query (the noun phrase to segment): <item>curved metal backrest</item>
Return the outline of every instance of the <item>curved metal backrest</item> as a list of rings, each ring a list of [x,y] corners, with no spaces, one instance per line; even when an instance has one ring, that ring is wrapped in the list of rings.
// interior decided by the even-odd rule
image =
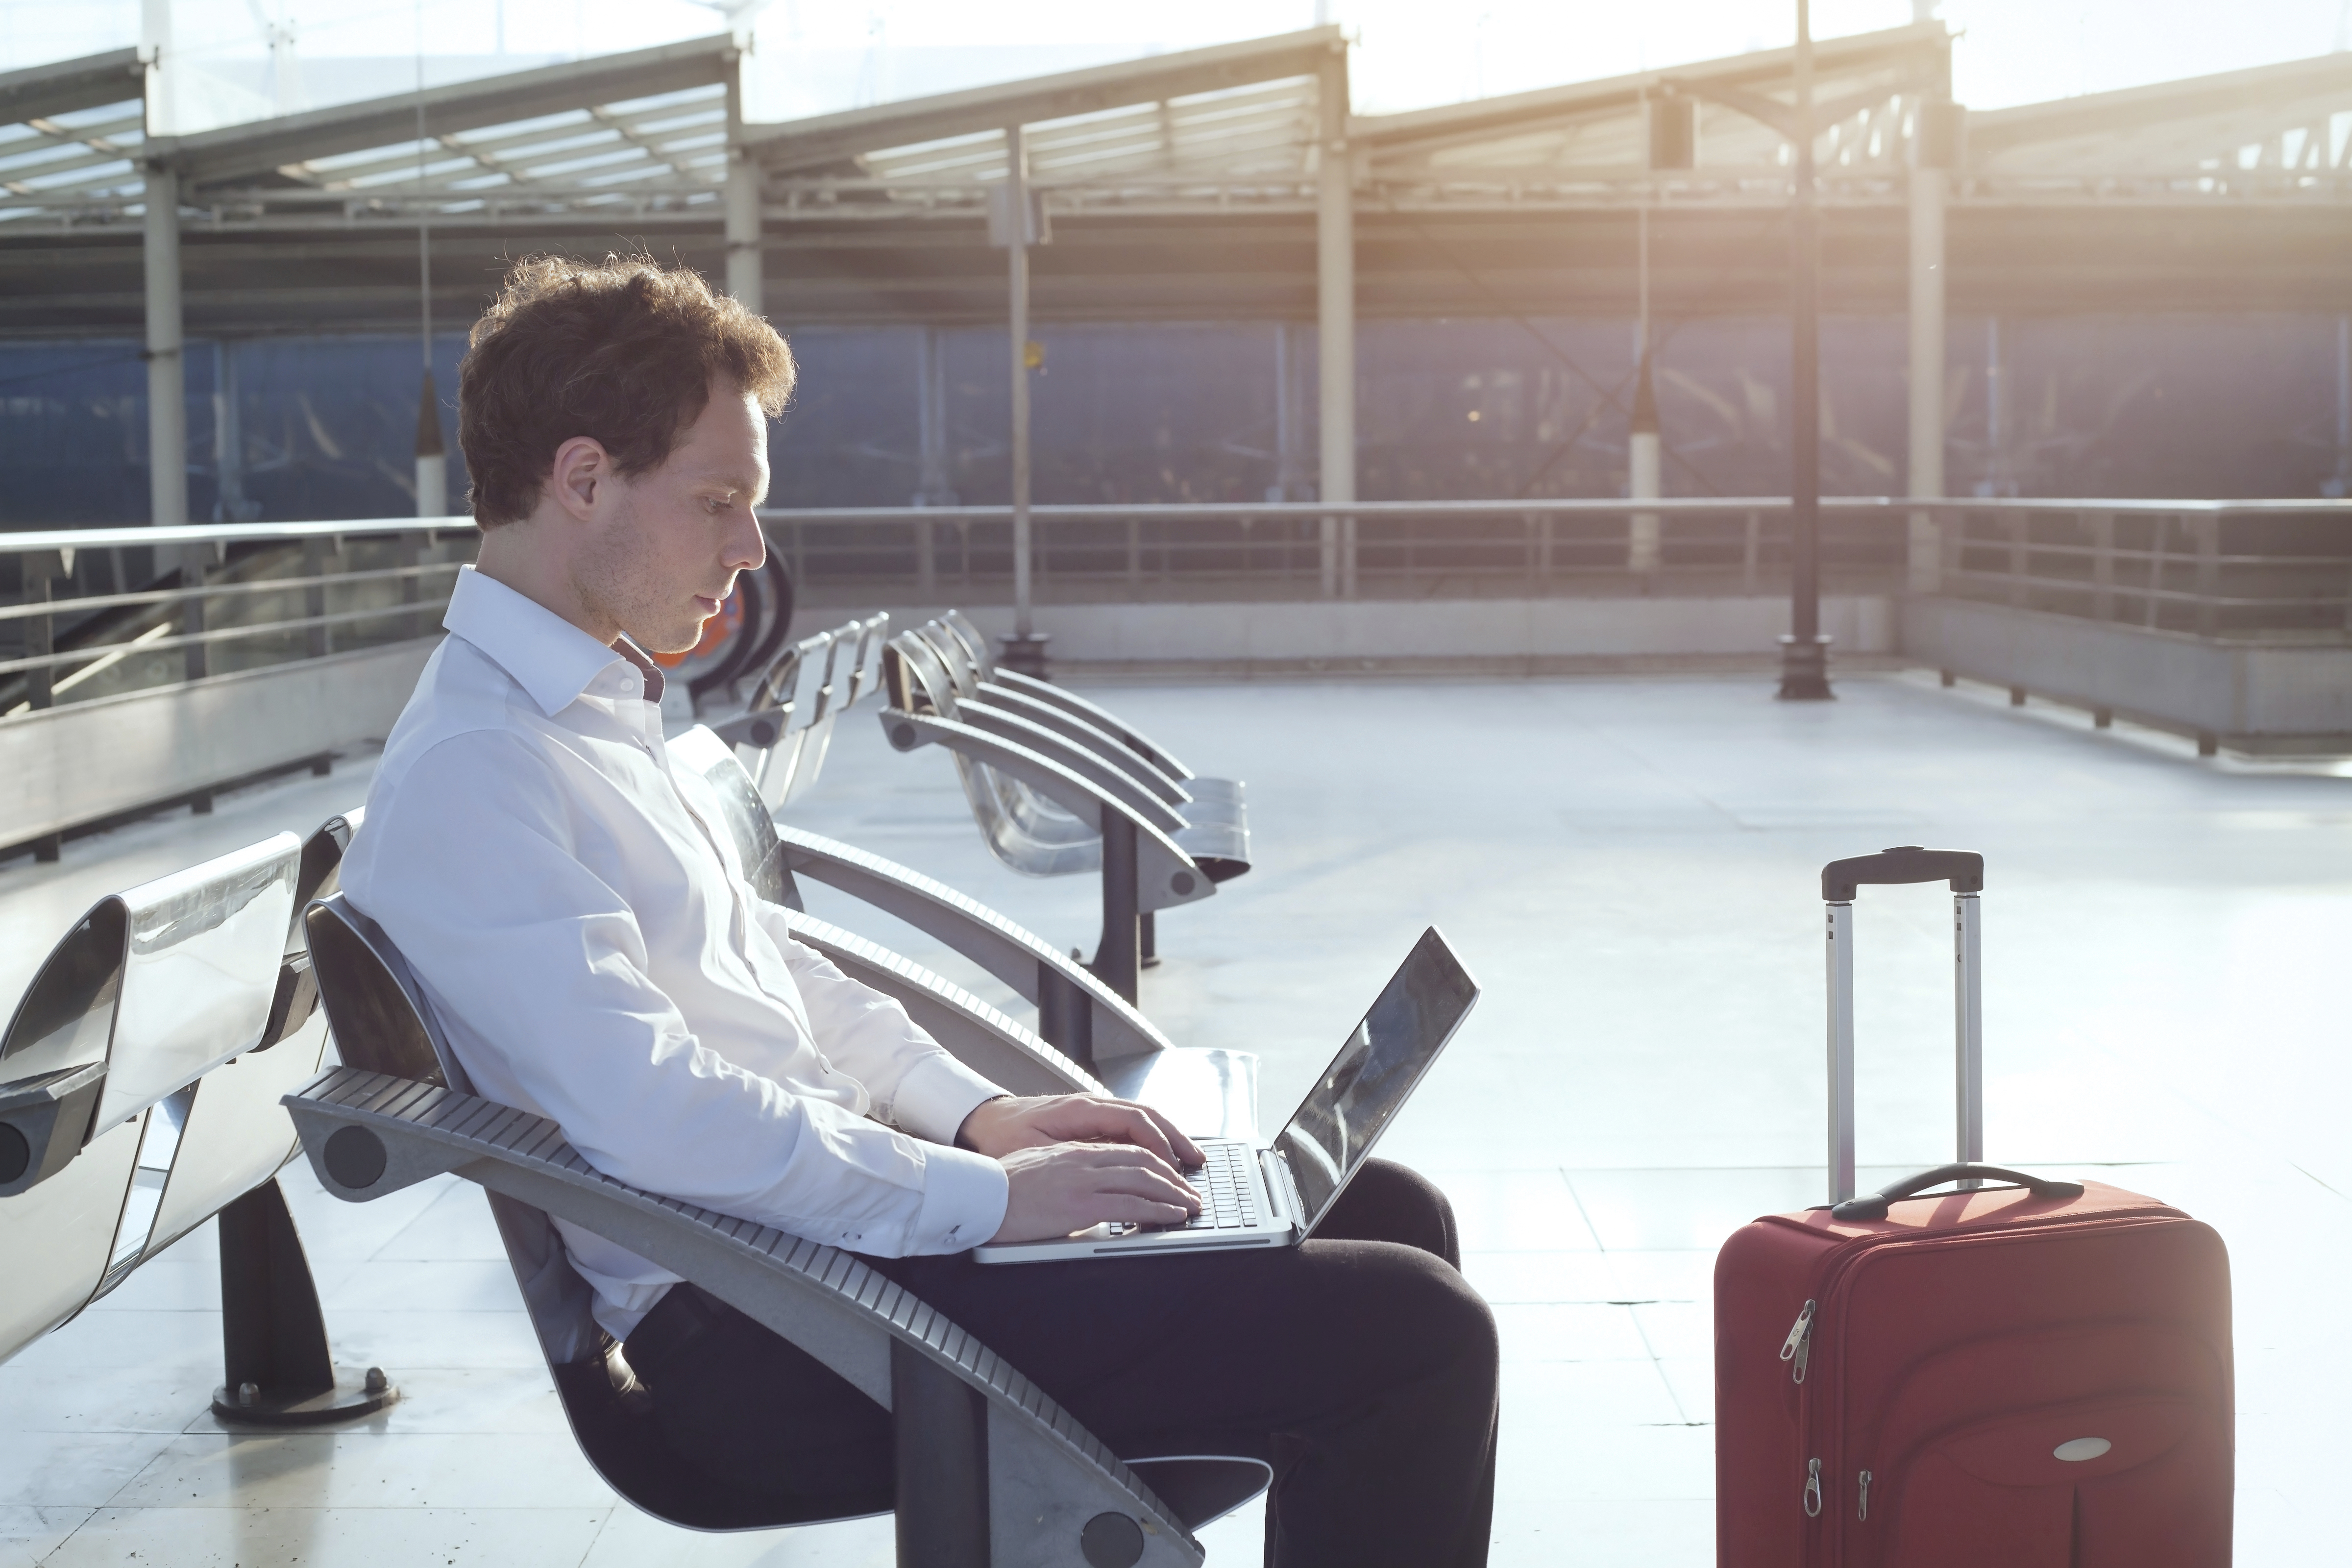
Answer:
[[[992,679],[996,668],[988,640],[960,609],[950,608],[938,620],[962,642],[970,658],[983,681]]]
[[[919,633],[937,656],[942,668],[952,681],[959,700],[979,697],[982,676],[967,646],[956,632],[940,620],[933,619],[919,628]]]
[[[306,950],[304,927],[306,911],[311,902],[332,894],[339,889],[341,864],[363,820],[364,807],[359,807],[328,819],[304,841],[299,858],[288,951],[289,954]]]
[[[121,894],[128,914],[124,971],[106,1087],[95,1125],[100,1131],[128,1119],[257,1043],[267,1025],[291,916],[302,841],[290,832]]]
[[[854,624],[856,628],[855,650],[841,706],[843,711],[850,710],[880,686],[880,649],[887,642],[889,617],[887,612],[881,612]]]

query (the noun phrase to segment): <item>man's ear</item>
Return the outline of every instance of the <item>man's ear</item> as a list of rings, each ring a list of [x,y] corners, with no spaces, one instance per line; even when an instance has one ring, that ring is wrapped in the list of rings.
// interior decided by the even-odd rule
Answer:
[[[564,441],[555,455],[548,485],[549,491],[568,514],[582,521],[591,521],[595,514],[602,489],[614,479],[613,461],[608,452],[592,437],[576,437]]]

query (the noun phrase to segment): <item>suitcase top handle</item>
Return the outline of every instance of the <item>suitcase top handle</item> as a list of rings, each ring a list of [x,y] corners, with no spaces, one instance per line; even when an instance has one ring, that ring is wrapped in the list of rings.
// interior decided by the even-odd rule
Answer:
[[[1836,860],[1823,868],[1822,878],[1823,900],[1833,903],[1851,903],[1861,885],[1905,884],[1947,880],[1954,893],[1977,893],[1983,889],[1983,857],[1976,852],[1932,849],[1911,846],[1888,848],[1878,854]]]
[[[1891,1202],[1910,1198],[1945,1183],[1998,1181],[2026,1186],[2037,1199],[2063,1199],[2081,1196],[2084,1188],[2078,1183],[2042,1178],[2005,1168],[1970,1163],[1957,1163],[1942,1166],[1900,1180],[1874,1194],[1847,1199],[1832,1206],[1832,1217],[1843,1221],[1885,1220]]]

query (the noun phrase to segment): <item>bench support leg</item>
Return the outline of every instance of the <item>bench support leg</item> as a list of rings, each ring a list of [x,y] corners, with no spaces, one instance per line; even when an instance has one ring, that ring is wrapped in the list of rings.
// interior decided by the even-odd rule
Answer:
[[[369,1368],[362,1376],[339,1378],[329,1351],[315,1286],[279,1185],[273,1179],[232,1202],[218,1215],[226,1382],[214,1396],[214,1411],[222,1420],[265,1426],[310,1426],[368,1415],[399,1397],[380,1368]]]
[[[1092,1037],[1092,998],[1052,966],[1042,962],[1038,965],[1038,1035],[1091,1074],[1095,1067]]]
[[[979,1391],[904,1343],[894,1340],[891,1346],[891,1392],[896,1470],[896,1560],[900,1568],[991,1568],[986,1399]]]
[[[1141,922],[1137,832],[1132,820],[1106,809],[1103,814],[1102,890],[1103,923],[1097,955],[1089,967],[1103,983],[1131,1005],[1137,1002],[1139,975],[1141,964]]]

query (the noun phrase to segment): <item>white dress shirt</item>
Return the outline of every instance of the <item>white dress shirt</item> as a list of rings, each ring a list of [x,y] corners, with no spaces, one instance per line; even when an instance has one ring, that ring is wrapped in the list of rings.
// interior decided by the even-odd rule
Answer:
[[[411,963],[478,1094],[551,1118],[593,1166],[627,1184],[820,1241],[884,1257],[960,1251],[988,1239],[1003,1223],[1007,1178],[997,1162],[951,1144],[973,1107],[1003,1090],[948,1056],[889,998],[853,980],[788,934],[781,909],[760,901],[745,881],[717,801],[698,775],[668,766],[659,718],[660,672],[625,642],[613,648],[470,566],[460,573],[444,623],[451,634],[432,657],[388,742],[341,879],[352,903],[379,922]],[[597,1321],[623,1338],[677,1277],[593,1234],[557,1221],[572,1263],[598,1293]]]

